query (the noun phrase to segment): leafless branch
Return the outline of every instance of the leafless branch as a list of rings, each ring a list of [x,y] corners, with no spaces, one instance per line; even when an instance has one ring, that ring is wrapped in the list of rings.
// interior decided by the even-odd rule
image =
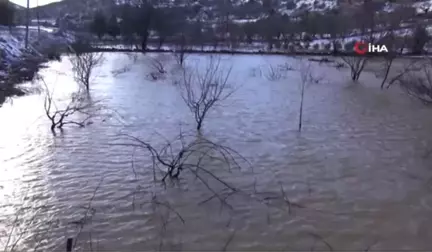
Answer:
[[[316,241],[320,241],[327,247],[328,251],[334,251],[333,247],[321,236],[315,233],[309,233],[309,235],[313,237],[315,240],[316,243]],[[314,251],[315,249],[315,243],[314,244],[311,250]]]
[[[423,66],[421,65],[425,62],[423,59],[417,60],[419,59],[411,59],[400,68],[400,71],[398,71],[392,76],[388,78],[387,79],[387,84],[386,89],[390,88],[393,84],[398,83],[408,75],[420,70]]]
[[[81,207],[84,211],[84,212],[81,218],[75,221],[72,221],[67,224],[69,224],[73,225],[77,228],[77,232],[74,238],[74,241],[73,248],[77,248],[76,247],[83,231],[84,227],[90,223],[91,223],[92,219],[96,213],[97,210],[92,205],[97,193],[101,186],[104,179],[104,177],[102,177],[93,192],[86,206]],[[91,233],[89,233],[89,238],[90,246],[92,246],[92,242]]]
[[[224,246],[221,251],[227,251],[227,249],[230,244],[234,238],[236,233],[236,231],[233,231],[224,245]]]
[[[181,132],[173,141],[168,141],[163,145],[157,149],[149,143],[131,135],[123,135],[129,142],[122,144],[115,144],[118,145],[129,146],[134,148],[144,150],[150,154],[152,171],[157,180],[164,182],[177,179],[183,172],[187,171],[205,186],[212,193],[212,197],[208,201],[212,199],[218,199],[222,204],[231,208],[227,202],[227,198],[239,190],[212,172],[207,166],[210,161],[219,163],[225,167],[229,173],[234,169],[242,170],[242,163],[249,165],[248,161],[232,148],[218,144],[207,139],[201,137],[197,139],[195,135],[188,135]],[[221,192],[215,187],[214,182],[222,186],[226,191]],[[189,136],[195,138],[191,141],[186,140]],[[134,161],[133,169],[136,170],[136,164]]]
[[[41,215],[41,211],[46,209],[43,207],[35,209],[30,206],[26,206],[24,201],[20,208],[15,212],[11,221],[9,223],[6,218],[4,223],[6,228],[5,232],[2,230],[0,230],[0,241],[2,244],[3,248],[0,247],[4,252],[22,251],[18,248],[22,241],[23,242],[30,239],[34,239],[34,246],[33,250],[36,251],[47,237],[54,227],[54,226],[58,225],[58,220],[51,218],[48,222],[45,218],[42,223],[40,219]],[[28,213],[25,210],[30,208],[32,213],[30,218],[27,218]],[[43,223],[44,228],[39,228],[38,226]],[[28,235],[29,233],[34,233],[30,238]],[[27,198],[28,192],[27,192],[23,198]],[[6,241],[3,241],[2,238],[6,238]]]

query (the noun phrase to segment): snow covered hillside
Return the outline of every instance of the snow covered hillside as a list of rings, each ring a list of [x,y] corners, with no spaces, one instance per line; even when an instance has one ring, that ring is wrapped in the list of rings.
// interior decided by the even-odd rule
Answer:
[[[6,73],[10,71],[12,66],[17,65],[26,58],[31,57],[38,58],[42,61],[44,58],[44,54],[47,54],[48,50],[68,45],[75,39],[71,34],[63,34],[45,29],[41,29],[40,34],[35,26],[29,29],[29,45],[27,50],[25,46],[25,27],[15,27],[10,30],[9,27],[0,26],[0,81],[6,77]]]

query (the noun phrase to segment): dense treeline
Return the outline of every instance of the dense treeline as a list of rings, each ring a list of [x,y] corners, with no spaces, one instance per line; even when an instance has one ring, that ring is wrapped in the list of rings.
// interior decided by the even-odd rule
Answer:
[[[272,1],[265,1],[261,4],[255,1],[249,1],[240,8],[231,6],[228,1],[220,1],[215,10],[209,11],[201,5],[181,5],[166,7],[155,5],[150,1],[141,1],[123,5],[116,10],[114,14],[107,15],[101,12],[96,13],[90,26],[92,32],[102,39],[106,35],[140,46],[142,50],[146,49],[149,41],[155,42],[161,47],[164,43],[193,45],[198,46],[216,46],[223,44],[233,48],[238,47],[240,43],[247,43],[251,44],[255,41],[265,42],[269,50],[275,48],[291,51],[300,48],[311,49],[309,43],[317,39],[326,39],[325,46],[328,51],[331,47],[335,53],[344,48],[341,42],[345,37],[358,36],[366,37],[370,41],[384,43],[395,49],[403,46],[412,48],[413,52],[420,53],[428,38],[425,28],[425,20],[429,20],[427,11],[423,16],[419,16],[410,4],[400,4],[391,12],[380,11],[383,7],[383,2],[364,0],[358,5],[321,12],[304,10],[293,15],[283,15],[278,12]],[[413,31],[408,39],[402,30],[407,28]],[[257,14],[261,12],[261,18],[252,19]],[[239,20],[238,17],[248,17],[247,20]],[[377,32],[385,35],[376,36]]]

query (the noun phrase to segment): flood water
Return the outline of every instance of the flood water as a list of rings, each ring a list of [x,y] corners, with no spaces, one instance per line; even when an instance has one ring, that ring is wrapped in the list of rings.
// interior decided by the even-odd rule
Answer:
[[[134,152],[133,148],[116,144],[123,142],[122,134],[130,134],[149,141],[158,148],[167,141],[161,136],[171,139],[181,131],[194,131],[194,121],[171,78],[157,81],[148,81],[148,59],[141,55],[135,61],[123,54],[107,54],[104,66],[98,70],[91,92],[92,99],[101,100],[105,106],[114,110],[118,116],[83,128],[68,126],[53,136],[43,111],[43,97],[37,94],[15,99],[0,108],[0,242],[16,245],[15,250],[66,251],[66,238],[78,236],[76,250],[115,251],[156,250],[362,250],[431,250],[432,224],[432,193],[429,181],[432,176],[432,155],[428,157],[428,150],[432,150],[432,111],[394,88],[384,91],[379,90],[379,81],[370,73],[364,73],[359,84],[350,84],[348,72],[323,65],[314,65],[314,69],[323,79],[320,83],[311,85],[306,90],[302,133],[297,132],[300,94],[298,73],[290,70],[285,78],[271,82],[255,70],[273,64],[286,63],[296,65],[297,60],[278,56],[223,56],[223,64],[233,66],[230,82],[239,89],[221,105],[211,112],[204,123],[203,136],[235,149],[250,162],[251,166],[228,174],[223,166],[214,173],[243,191],[258,191],[270,196],[285,193],[286,202],[271,200],[266,204],[240,194],[231,196],[232,210],[215,200],[198,204],[212,195],[204,185],[184,174],[178,183],[164,186],[153,181],[147,152]],[[53,62],[41,72],[50,87],[54,87],[57,95],[65,97],[75,89],[68,60]],[[76,224],[91,207],[91,216],[82,229]],[[175,212],[151,201],[154,194],[159,202],[166,202]],[[189,56],[190,61],[204,60],[206,56]],[[135,177],[134,169],[142,171]],[[137,160],[132,169],[133,155]]]

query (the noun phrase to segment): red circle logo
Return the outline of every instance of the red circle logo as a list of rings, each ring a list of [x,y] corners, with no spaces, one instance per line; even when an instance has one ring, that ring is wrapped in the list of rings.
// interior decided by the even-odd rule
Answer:
[[[368,44],[366,42],[358,41],[354,44],[354,46],[353,50],[358,54],[363,55],[368,51]]]

